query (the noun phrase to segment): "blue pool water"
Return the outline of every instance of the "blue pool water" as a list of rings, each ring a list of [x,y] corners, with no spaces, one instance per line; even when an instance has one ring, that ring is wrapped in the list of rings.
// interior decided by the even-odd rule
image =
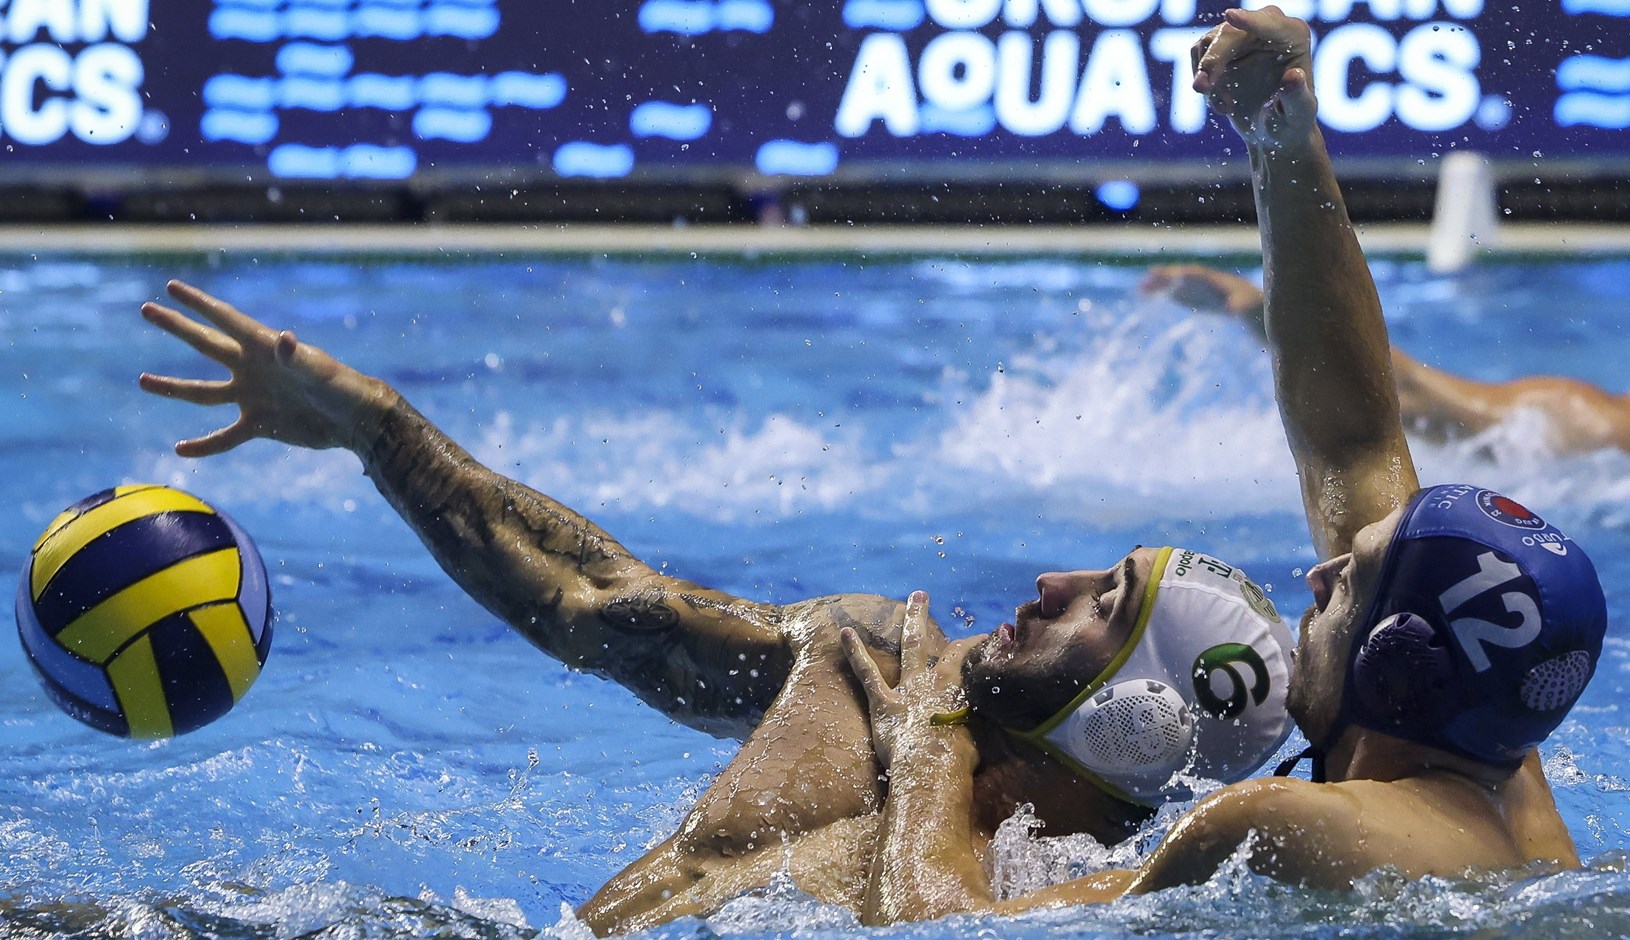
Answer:
[[[670,831],[734,746],[666,722],[614,685],[564,671],[461,596],[343,452],[296,452],[262,441],[204,463],[176,459],[168,446],[231,417],[139,394],[138,370],[208,374],[195,356],[136,316],[170,276],[182,276],[388,380],[484,460],[584,512],[653,564],[730,592],[779,602],[843,591],[932,592],[935,613],[954,633],[987,630],[1029,596],[1039,570],[1107,565],[1134,543],[1177,543],[1212,551],[1247,568],[1289,613],[1310,601],[1299,574],[1313,561],[1262,355],[1239,325],[1137,297],[1139,267],[1088,260],[471,259],[455,263],[305,261],[244,255],[201,261],[0,259],[0,340],[6,348],[0,470],[10,511],[0,518],[0,567],[14,573],[49,518],[79,498],[119,482],[169,482],[215,502],[255,536],[272,572],[278,630],[265,674],[227,718],[180,740],[131,744],[78,726],[45,700],[13,639],[0,652],[0,932],[8,936],[263,937],[582,936],[564,912]],[[1424,481],[1482,481],[1538,509],[1589,547],[1605,579],[1612,620],[1602,665],[1581,706],[1545,748],[1549,775],[1588,869],[1553,877],[1407,883],[1377,875],[1350,896],[1283,888],[1231,870],[1206,885],[1105,907],[883,930],[889,936],[1252,936],[1619,935],[1630,933],[1630,746],[1620,702],[1630,671],[1630,457],[1615,451],[1556,458],[1526,417],[1467,442],[1415,447]],[[1481,378],[1563,372],[1624,391],[1630,262],[1495,263],[1449,278],[1402,259],[1376,268],[1397,343],[1425,359]],[[653,936],[860,936],[853,919],[776,885],[708,919],[661,927]],[[1005,833],[1002,876],[1015,885],[1136,855]]]

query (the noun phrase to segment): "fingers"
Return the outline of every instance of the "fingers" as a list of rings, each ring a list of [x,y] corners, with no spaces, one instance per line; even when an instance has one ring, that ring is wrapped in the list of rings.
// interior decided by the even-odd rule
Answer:
[[[840,633],[840,641],[844,652],[854,673],[859,680],[866,695],[870,707],[874,708],[887,697],[890,691],[887,683],[855,630],[845,627]]]
[[[254,437],[252,430],[241,420],[232,425],[222,428],[202,437],[180,441],[175,446],[175,452],[180,456],[188,458],[198,458],[214,456],[233,449]]]
[[[148,392],[163,397],[205,406],[215,406],[229,403],[233,400],[228,382],[180,378],[143,373],[138,378],[139,387]]]
[[[1237,8],[1231,8],[1224,11],[1225,23],[1235,28],[1278,45],[1289,39],[1287,28],[1293,21],[1276,6],[1269,5],[1254,11]]]
[[[241,346],[229,337],[196,321],[173,309],[149,301],[141,307],[141,315],[151,323],[181,340],[200,353],[218,362],[227,363],[241,354]]]
[[[171,280],[167,285],[167,290],[171,297],[200,315],[233,338],[241,341],[268,329],[262,324],[223,301],[191,285],[179,280]]]
[[[902,686],[907,677],[920,670],[927,656],[923,651],[921,638],[924,630],[924,622],[927,618],[926,611],[926,594],[920,591],[911,593],[907,601],[901,635],[901,680]]]
[[[1194,90],[1208,96],[1219,95],[1227,96],[1226,80],[1230,69],[1238,60],[1247,55],[1258,41],[1255,36],[1229,23],[1217,26],[1190,51],[1195,73],[1192,85]]]
[[[1213,98],[1213,106],[1225,113],[1231,113],[1237,91],[1229,87],[1229,73],[1237,63],[1256,53],[1267,52],[1278,62],[1286,62],[1307,51],[1308,29],[1303,21],[1290,18],[1276,7],[1270,6],[1254,11],[1231,9],[1225,11],[1223,23],[1213,29],[1191,47],[1190,56],[1195,75],[1192,86],[1196,91]]]
[[[1192,88],[1202,94],[1209,94],[1216,82],[1217,76],[1224,62],[1223,55],[1228,49],[1227,43],[1219,47],[1218,42],[1227,28],[1226,24],[1214,28],[1191,47],[1191,67],[1194,73]]]
[[[946,645],[946,637],[928,613],[928,594],[917,590],[908,597],[901,637],[901,680],[903,685],[906,678],[930,667]]]
[[[1283,18],[1283,13],[1279,16],[1274,15],[1281,12],[1279,7],[1264,7],[1260,10],[1243,10],[1237,6],[1223,11],[1223,21],[1233,28],[1240,29],[1246,33],[1267,38],[1270,31],[1274,31]]]
[[[1294,117],[1302,117],[1316,111],[1317,105],[1307,72],[1300,68],[1293,68],[1285,72],[1282,80],[1279,98],[1286,111]]]

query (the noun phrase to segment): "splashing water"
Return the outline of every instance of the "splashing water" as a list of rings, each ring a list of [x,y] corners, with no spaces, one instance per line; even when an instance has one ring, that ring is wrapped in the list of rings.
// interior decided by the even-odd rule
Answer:
[[[571,911],[612,875],[668,835],[735,747],[667,723],[616,686],[560,669],[459,593],[383,503],[350,454],[295,452],[264,442],[204,463],[174,458],[168,442],[215,428],[232,417],[137,395],[134,372],[213,373],[140,323],[134,310],[171,275],[190,277],[391,382],[482,460],[583,511],[656,566],[740,595],[782,602],[835,591],[930,592],[942,621],[970,633],[1031,597],[1038,570],[1110,564],[1134,542],[1191,544],[1247,566],[1287,614],[1309,599],[1295,572],[1313,561],[1264,354],[1241,326],[1134,296],[1141,270],[1073,261],[727,264],[666,260],[358,264],[231,258],[191,270],[158,270],[139,260],[0,264],[0,333],[20,363],[0,378],[13,405],[0,457],[13,499],[0,549],[16,571],[38,531],[67,504],[118,481],[162,481],[208,496],[253,532],[271,568],[279,629],[264,677],[228,718],[179,740],[131,745],[79,727],[43,699],[16,645],[0,646],[0,737],[0,933],[126,937],[587,937]],[[1106,905],[868,931],[781,878],[710,916],[648,931],[647,936],[1263,936],[1616,935],[1630,933],[1630,800],[1622,772],[1630,757],[1619,701],[1630,672],[1630,643],[1616,613],[1596,681],[1545,750],[1547,775],[1588,866],[1579,872],[1407,881],[1378,872],[1352,892],[1321,894],[1253,876],[1243,855],[1208,883]],[[1444,367],[1492,378],[1530,368],[1616,383],[1630,342],[1612,315],[1622,280],[1584,264],[1512,265],[1444,280],[1406,259],[1377,265],[1400,344]],[[1483,481],[1542,511],[1591,548],[1616,612],[1630,599],[1630,458],[1616,451],[1557,457],[1529,414],[1466,441],[1413,446],[1424,479]],[[1186,807],[1168,805],[1136,838],[1116,847],[1036,829],[1028,809],[1001,826],[992,856],[1004,894],[1141,860]]]

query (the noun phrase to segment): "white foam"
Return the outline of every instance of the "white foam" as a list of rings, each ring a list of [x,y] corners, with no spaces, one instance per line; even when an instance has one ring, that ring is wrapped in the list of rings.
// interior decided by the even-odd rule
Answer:
[[[804,512],[943,511],[946,506],[1033,502],[1050,517],[1109,525],[1159,518],[1204,519],[1265,512],[1300,513],[1297,480],[1273,398],[1269,364],[1256,339],[1228,319],[1187,314],[1169,303],[1149,302],[1122,309],[1091,309],[1071,322],[1072,334],[1037,336],[1030,351],[986,375],[966,375],[947,368],[915,425],[894,427],[897,413],[847,414],[842,425],[816,425],[784,413],[749,419],[743,412],[579,412],[541,421],[510,410],[475,417],[463,441],[481,461],[591,516],[607,505],[626,510],[669,509],[726,523],[768,522]],[[1558,457],[1542,414],[1519,412],[1474,438],[1442,445],[1413,440],[1412,453],[1425,483],[1465,480],[1493,487],[1566,523],[1583,519],[1630,526],[1630,456],[1614,451]],[[353,456],[337,451],[308,452],[256,442],[226,458],[189,462],[162,451],[137,455],[129,476],[208,492],[224,505],[269,499],[347,513],[378,500]],[[935,266],[946,277],[1052,280],[1070,272],[1057,265],[995,267]]]
[[[777,414],[754,427],[737,418],[727,427],[705,428],[680,424],[672,414],[648,413],[631,416],[598,415],[517,429],[513,414],[501,411],[470,448],[477,459],[584,511],[613,503],[622,508],[670,508],[727,522],[740,521],[765,512],[785,516],[809,507],[829,510],[843,506],[872,490],[875,470],[850,437],[840,437]]]
[[[1152,329],[1149,315],[1128,317],[1104,330],[1089,353],[1035,359],[992,377],[989,388],[958,413],[937,444],[942,459],[1030,491],[1054,495],[1047,509],[1072,515],[1187,516],[1295,507],[1295,474],[1273,402],[1266,360],[1243,332],[1210,318],[1184,318]]]
[[[1410,446],[1423,484],[1464,481],[1488,487],[1534,509],[1565,531],[1589,522],[1620,529],[1630,526],[1630,455],[1614,449],[1574,454],[1559,453],[1554,446],[1548,418],[1534,411],[1519,410],[1474,437],[1439,444],[1414,440]]]

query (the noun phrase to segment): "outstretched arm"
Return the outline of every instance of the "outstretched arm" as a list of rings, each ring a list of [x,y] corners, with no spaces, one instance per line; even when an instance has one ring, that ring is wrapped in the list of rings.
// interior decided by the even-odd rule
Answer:
[[[373,483],[422,540],[445,571],[471,596],[539,647],[567,665],[616,680],[671,717],[705,731],[740,736],[749,730],[785,680],[791,659],[781,607],[747,601],[663,575],[639,560],[593,523],[543,494],[491,471],[429,422],[383,381],[358,372],[286,331],[277,332],[195,287],[172,281],[168,293],[205,322],[157,303],[143,305],[143,317],[231,371],[227,380],[198,380],[143,374],[139,384],[148,392],[201,405],[237,405],[240,415],[231,425],[175,445],[181,456],[202,457],[224,452],[259,437],[310,448],[346,448],[358,455]]]
[[[1274,361],[1276,394],[1298,471],[1311,534],[1321,558],[1347,552],[1358,529],[1389,514],[1419,487],[1403,433],[1379,298],[1351,225],[1316,119],[1316,102],[1309,81],[1311,39],[1307,25],[1270,6],[1258,11],[1228,10],[1225,22],[1197,43],[1195,88],[1235,125],[1250,153],[1265,266],[1266,331]]]

